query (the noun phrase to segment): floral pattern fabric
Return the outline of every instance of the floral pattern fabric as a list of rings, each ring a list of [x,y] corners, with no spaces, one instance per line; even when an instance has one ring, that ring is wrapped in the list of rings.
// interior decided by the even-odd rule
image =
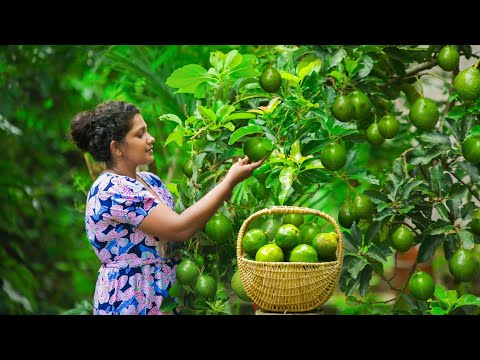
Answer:
[[[85,223],[87,236],[89,241],[102,264],[99,270],[94,297],[94,314],[129,315],[139,314],[150,315],[175,314],[179,312],[178,307],[168,312],[159,311],[164,298],[169,297],[168,291],[176,281],[175,272],[180,259],[167,256],[171,249],[168,243],[143,232],[138,228],[144,219],[159,202],[145,187],[142,183],[130,177],[104,172],[96,179],[87,196]],[[138,174],[167,206],[174,210],[174,198],[159,177],[149,172],[139,172]]]

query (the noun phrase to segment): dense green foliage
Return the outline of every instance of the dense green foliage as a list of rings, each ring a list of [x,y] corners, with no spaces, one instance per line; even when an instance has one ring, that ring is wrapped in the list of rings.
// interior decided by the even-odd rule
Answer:
[[[458,68],[448,75],[439,98],[428,104],[440,113],[431,120],[429,108],[416,117],[408,111],[419,98],[429,98],[422,86],[437,64],[438,46],[5,46],[0,48],[0,130],[3,134],[1,167],[4,189],[1,198],[0,292],[0,313],[89,313],[99,262],[86,238],[84,226],[85,195],[93,181],[83,157],[68,138],[70,119],[78,112],[94,106],[101,101],[115,99],[128,100],[139,107],[161,151],[150,168],[162,178],[174,195],[178,212],[193,204],[221,180],[234,157],[243,155],[243,144],[252,136],[262,136],[271,141],[270,155],[259,175],[238,185],[221,211],[233,224],[233,236],[220,245],[201,231],[181,249],[184,257],[192,260],[217,290],[215,296],[196,297],[194,289],[187,289],[183,302],[192,313],[209,314],[234,313],[238,302],[232,302],[230,283],[236,268],[235,249],[237,232],[244,219],[254,212],[271,205],[296,205],[319,209],[336,217],[344,201],[366,197],[371,203],[349,212],[345,230],[346,252],[340,286],[352,313],[365,313],[374,276],[384,281],[384,265],[396,254],[389,238],[402,225],[411,227],[420,250],[416,263],[426,262],[440,252],[447,261],[461,246],[471,250],[480,239],[471,233],[469,224],[478,198],[478,166],[458,159],[462,154],[461,144],[468,136],[478,134],[479,100],[464,102],[452,88]],[[437,284],[434,303],[418,303],[401,288],[391,311],[403,300],[402,310],[411,313],[446,313],[464,305],[479,305],[475,295],[455,296]],[[277,91],[265,91],[259,84],[260,74],[273,65],[283,78]],[[377,130],[373,137],[371,124],[391,115],[399,121],[385,142]],[[331,170],[320,161],[322,150],[331,143],[342,144],[346,158],[330,154]],[[470,46],[458,46],[460,57],[471,57]],[[335,117],[330,109],[340,95],[342,100]],[[420,123],[428,116],[428,126],[412,127],[413,119]],[[189,176],[184,175],[183,166],[189,159]],[[332,227],[325,223],[321,231],[332,231]],[[454,304],[444,300],[456,296]]]

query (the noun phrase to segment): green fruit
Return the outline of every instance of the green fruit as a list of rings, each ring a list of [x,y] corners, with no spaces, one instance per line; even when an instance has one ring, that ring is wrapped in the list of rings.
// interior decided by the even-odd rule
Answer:
[[[338,221],[340,225],[348,229],[350,229],[354,221],[358,221],[359,218],[355,211],[355,208],[352,201],[345,201],[342,205],[339,210],[338,217]]]
[[[462,71],[455,77],[454,84],[455,89],[461,98],[465,101],[472,101],[476,99],[480,96],[480,72],[475,67],[471,67]]]
[[[378,130],[381,136],[382,136],[387,139],[391,139],[393,138],[398,134],[400,127],[398,120],[392,114],[388,114],[384,116],[383,116],[381,120],[379,121],[378,126]]]
[[[267,92],[272,93],[276,92],[280,87],[282,83],[282,81],[281,74],[274,68],[271,66],[264,70],[259,79],[259,83],[263,90]]]
[[[361,194],[357,194],[353,200],[353,213],[358,217],[364,219],[370,219],[372,216],[374,209],[375,204],[373,202],[367,195]]]
[[[217,212],[217,213],[213,215],[211,219],[206,223],[205,228],[205,232],[210,239],[216,243],[225,243],[228,239],[232,238],[232,231],[233,227],[231,222],[226,216],[222,214]]]
[[[265,185],[256,179],[257,178],[252,177],[250,180],[250,186],[251,194],[259,201],[265,199],[265,195],[268,189],[266,189]]]
[[[476,275],[479,268],[479,263],[473,252],[470,250],[460,248],[453,254],[449,262],[449,270],[454,277],[458,281],[471,281]]]
[[[439,65],[443,70],[447,71],[451,71],[455,69],[458,65],[459,63],[460,56],[457,50],[454,46],[450,45],[447,45],[442,48],[439,53],[437,57],[437,60]]]
[[[418,128],[424,131],[428,131],[433,129],[437,123],[439,118],[439,111],[437,106],[433,100],[426,98],[422,97],[417,99],[410,110],[409,116],[412,123],[414,125]]]
[[[217,284],[214,278],[208,275],[204,274],[198,277],[195,283],[195,287],[194,288],[197,293],[202,297],[206,299],[213,297],[216,294],[217,290]]]
[[[289,250],[300,244],[302,241],[302,235],[299,229],[295,225],[289,224],[285,224],[280,226],[277,231],[275,237],[275,244],[279,246],[283,250]]]
[[[345,165],[346,161],[346,152],[342,145],[335,142],[330,142],[323,148],[320,157],[323,166],[328,170],[335,171],[339,169]]]
[[[367,129],[366,134],[366,138],[369,143],[373,145],[381,145],[385,140],[385,139],[380,133],[378,129],[378,124],[374,121]]]
[[[291,224],[297,227],[297,228],[301,226],[304,222],[304,217],[302,214],[294,213],[287,213],[289,214],[285,214],[283,218],[283,224]]]
[[[396,229],[392,235],[392,247],[397,250],[403,253],[408,250],[412,247],[414,243],[414,239],[415,235],[409,228],[402,224],[401,226]]]
[[[327,261],[332,261],[336,259],[336,253],[338,245],[338,236],[336,232],[331,232],[327,233],[320,233],[314,238],[312,242],[312,246],[316,251],[320,260]]]
[[[409,291],[412,296],[417,299],[422,300],[426,300],[430,299],[433,295],[435,290],[435,284],[432,278],[428,273],[421,271],[417,271],[411,278],[409,282]]]
[[[283,250],[277,245],[272,243],[262,246],[257,252],[255,258],[256,261],[275,262],[283,262],[284,260],[284,255]]]
[[[362,91],[357,90],[352,92],[349,96],[353,103],[355,111],[354,112],[354,120],[361,120],[366,119],[370,115],[372,104],[370,100],[367,95],[365,95]]]
[[[256,253],[260,248],[268,243],[268,239],[266,234],[264,230],[256,228],[247,231],[243,237],[242,241],[242,245],[244,249],[245,253],[251,256],[255,256]]]
[[[470,136],[463,142],[462,147],[462,153],[465,159],[470,162],[475,164],[479,162],[480,162],[480,135],[475,135]]]
[[[244,144],[244,154],[249,157],[249,161],[254,162],[258,161],[267,155],[272,149],[273,144],[269,139],[265,138],[258,137],[254,137],[247,140]]]
[[[176,278],[178,282],[182,285],[190,285],[194,284],[196,280],[200,273],[198,268],[194,261],[188,259],[184,259],[177,265],[176,274]]]
[[[478,236],[480,236],[480,209],[477,209],[474,213],[473,217],[470,224],[472,233]]]
[[[233,275],[231,279],[231,287],[233,291],[238,298],[244,301],[248,302],[252,302],[252,301],[246,292],[241,281],[240,275],[238,269]]]
[[[342,122],[347,122],[353,119],[355,112],[355,108],[350,96],[342,95],[337,96],[332,105],[331,111],[334,117],[338,120]]]
[[[293,248],[289,255],[289,261],[292,262],[318,262],[318,256],[317,252],[311,245],[305,244],[300,244]]]
[[[299,227],[299,229],[302,235],[302,243],[311,245],[313,239],[316,235],[320,233],[321,229],[318,223],[312,222],[308,222],[303,224]]]
[[[182,168],[184,174],[189,178],[193,175],[193,171],[192,167],[194,162],[193,161],[192,159],[188,159],[184,164]]]

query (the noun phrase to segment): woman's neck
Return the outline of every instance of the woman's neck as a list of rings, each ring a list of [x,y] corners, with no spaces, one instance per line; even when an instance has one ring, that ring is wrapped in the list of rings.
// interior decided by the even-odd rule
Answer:
[[[110,167],[107,167],[106,170],[107,171],[123,176],[128,176],[134,179],[138,178],[137,177],[136,168],[131,169],[125,166],[119,165],[118,164]]]

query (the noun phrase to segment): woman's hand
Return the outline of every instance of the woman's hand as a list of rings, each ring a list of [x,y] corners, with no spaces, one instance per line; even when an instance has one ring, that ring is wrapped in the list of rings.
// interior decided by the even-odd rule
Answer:
[[[244,180],[251,176],[254,170],[262,165],[265,159],[265,157],[256,162],[248,163],[248,155],[243,158],[239,158],[233,164],[230,168],[226,176],[225,180],[230,182],[232,184],[232,188],[239,183]]]

